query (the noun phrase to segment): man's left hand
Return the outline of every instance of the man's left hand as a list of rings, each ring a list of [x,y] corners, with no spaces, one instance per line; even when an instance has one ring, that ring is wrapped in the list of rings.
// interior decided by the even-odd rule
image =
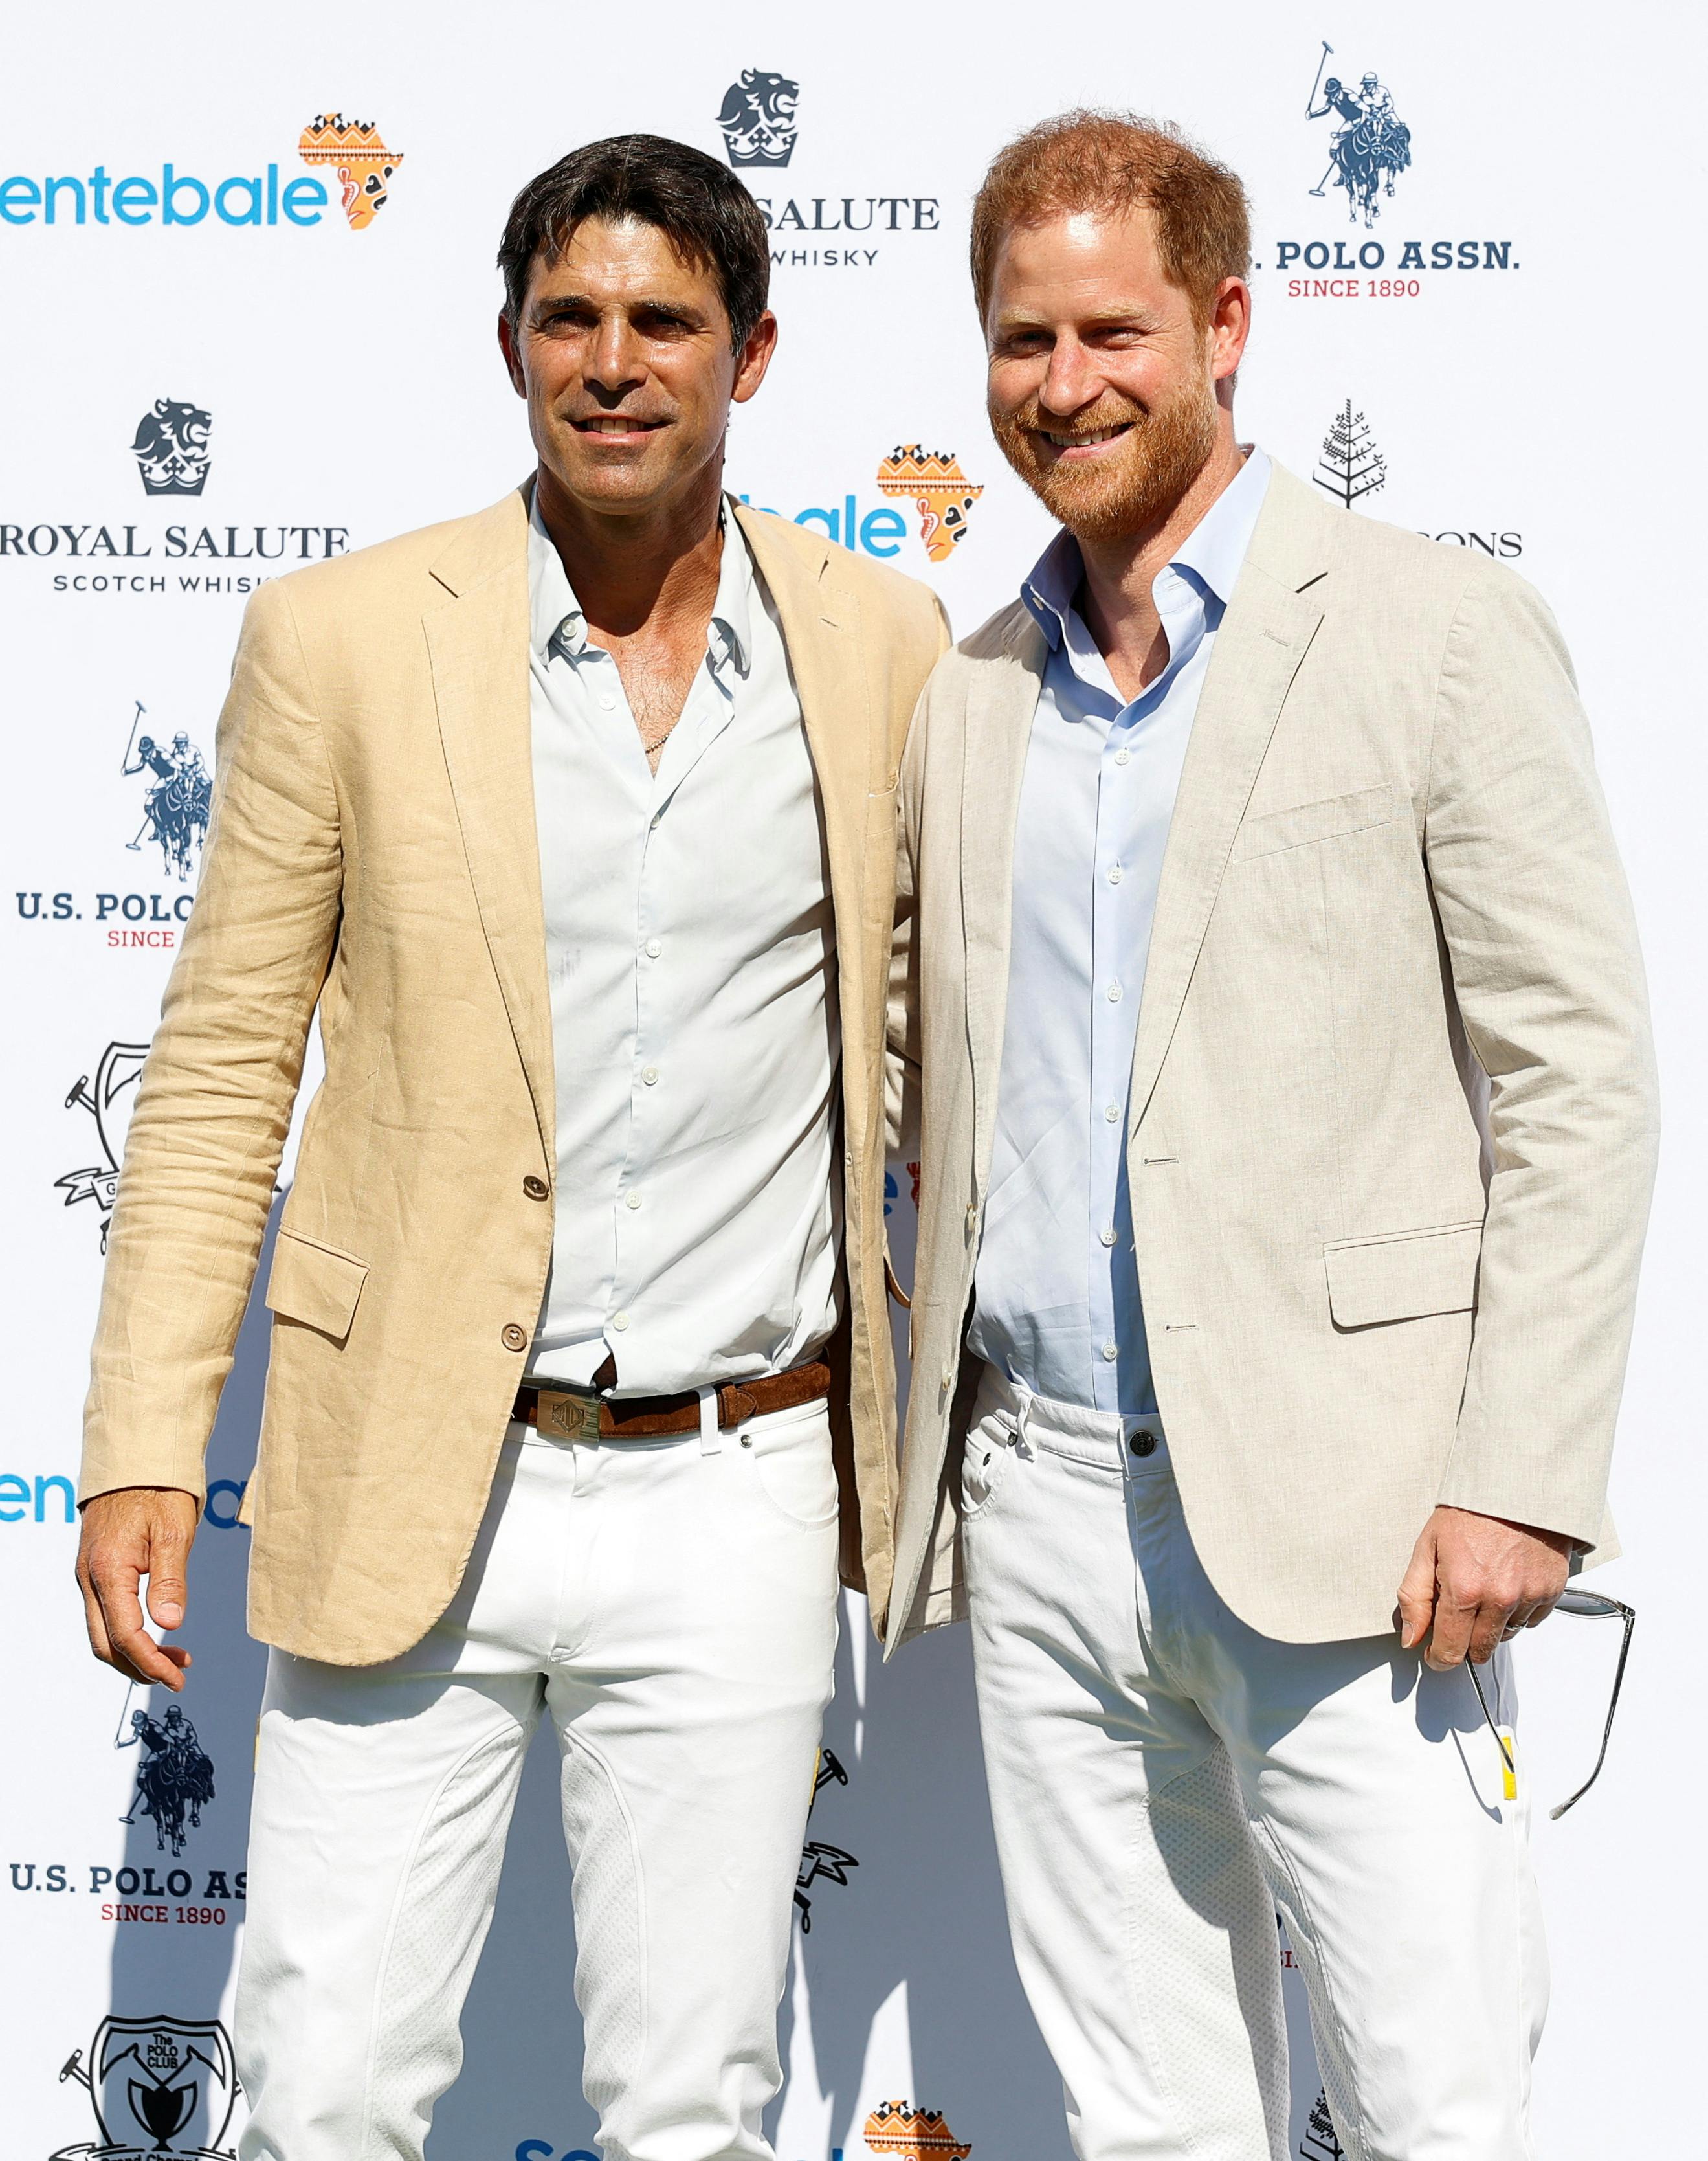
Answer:
[[[1477,1664],[1487,1662],[1499,1643],[1547,1617],[1565,1587],[1573,1541],[1568,1536],[1448,1506],[1437,1506],[1420,1534],[1398,1594],[1402,1646],[1409,1650],[1428,1639],[1423,1658],[1435,1669],[1446,1671],[1469,1659]]]

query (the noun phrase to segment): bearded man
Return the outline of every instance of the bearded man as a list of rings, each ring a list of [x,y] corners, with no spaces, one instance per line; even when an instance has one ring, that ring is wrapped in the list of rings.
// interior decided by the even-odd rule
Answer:
[[[921,1090],[922,1154],[912,1383],[888,1643],[970,1612],[987,1768],[1018,1963],[1064,2083],[1081,2161],[1281,2161],[1289,2131],[1276,1913],[1304,1970],[1337,2135],[1362,2161],[1519,2161],[1545,1981],[1519,1772],[1509,1774],[1508,1638],[1547,1616],[1581,1559],[1613,1552],[1603,1496],[1651,1181],[1656,1117],[1641,962],[1566,654],[1544,606],[1503,566],[1346,514],[1235,436],[1233,390],[1250,320],[1248,216],[1239,181],[1165,128],[1082,113],[1037,128],[999,156],[976,202],[972,252],[994,429],[1009,460],[1064,527],[1008,607],[937,666],[904,760],[896,1078]]]

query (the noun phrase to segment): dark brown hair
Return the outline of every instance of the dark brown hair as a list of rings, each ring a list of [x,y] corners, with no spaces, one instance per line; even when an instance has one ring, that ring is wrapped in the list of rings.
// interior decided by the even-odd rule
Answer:
[[[534,259],[558,260],[581,223],[590,218],[641,222],[662,232],[684,261],[713,273],[729,320],[733,346],[739,351],[766,309],[770,263],[768,235],[756,201],[729,169],[703,152],[667,138],[634,133],[603,139],[572,152],[523,187],[511,206],[496,259],[505,283],[505,314],[513,325],[518,318]]]
[[[1216,288],[1225,278],[1248,276],[1250,254],[1249,212],[1243,185],[1233,173],[1199,150],[1171,123],[1148,121],[1135,116],[1081,109],[1041,122],[1007,145],[994,159],[974,200],[971,242],[972,279],[981,320],[986,312],[997,253],[1008,231],[1062,215],[1089,211],[1118,214],[1141,206],[1153,212],[1163,266],[1171,281],[1185,289],[1199,327],[1207,321]]]

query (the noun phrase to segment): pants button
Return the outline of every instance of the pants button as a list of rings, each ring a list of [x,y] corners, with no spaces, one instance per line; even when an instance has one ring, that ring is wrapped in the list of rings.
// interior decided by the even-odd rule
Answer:
[[[1149,1431],[1141,1430],[1130,1436],[1129,1445],[1131,1452],[1136,1456],[1142,1458],[1149,1457],[1155,1453],[1157,1445],[1156,1437]]]

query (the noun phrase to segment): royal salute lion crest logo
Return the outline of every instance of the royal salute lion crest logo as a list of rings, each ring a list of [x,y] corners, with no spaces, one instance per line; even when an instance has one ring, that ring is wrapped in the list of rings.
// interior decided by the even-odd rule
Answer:
[[[868,2117],[863,2132],[866,2144],[875,2153],[896,2156],[898,2161],[966,2161],[972,2150],[970,2143],[956,2141],[941,2111],[913,2107],[905,2100],[883,2102]]]
[[[776,72],[746,68],[728,89],[716,121],[724,138],[729,164],[735,168],[758,167],[781,168],[789,164],[798,133],[795,115],[799,93],[799,83]]]
[[[211,465],[208,441],[212,419],[207,411],[187,402],[160,398],[139,419],[132,446],[145,493],[149,496],[201,495]]]
[[[231,2161],[233,2149],[223,2143],[240,2088],[229,2037],[221,2022],[164,2017],[136,2018],[112,2016],[102,2019],[91,2042],[86,2068],[82,2049],[75,2050],[60,2072],[60,2081],[74,2080],[88,2092],[96,2117],[100,2142],[62,2148],[51,2161]]]
[[[982,484],[969,483],[953,453],[925,452],[917,443],[901,445],[878,466],[877,486],[885,496],[911,498],[921,517],[921,537],[932,562],[947,561],[967,534],[969,510],[984,492]]]
[[[317,115],[302,133],[298,148],[305,164],[334,166],[341,186],[343,208],[351,230],[362,231],[371,225],[388,199],[389,182],[403,155],[387,148],[373,122],[346,122],[340,112]]]

